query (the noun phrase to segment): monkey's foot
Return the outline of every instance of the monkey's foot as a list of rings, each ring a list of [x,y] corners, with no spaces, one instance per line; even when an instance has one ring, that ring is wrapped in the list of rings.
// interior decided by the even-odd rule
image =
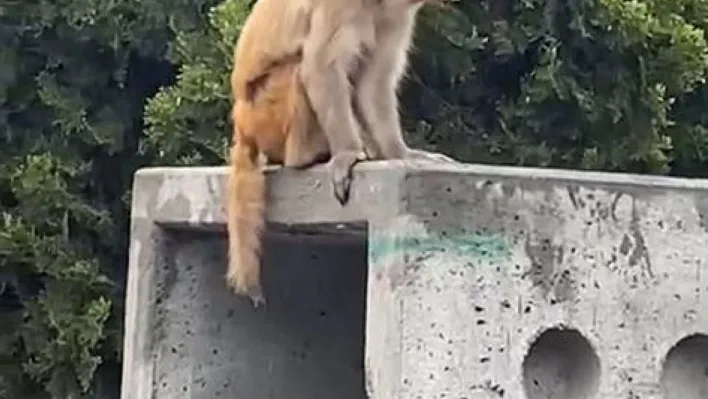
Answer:
[[[229,276],[228,281],[229,284],[236,295],[248,297],[254,308],[258,308],[266,305],[266,301],[261,288],[259,285],[253,286],[246,286],[242,284],[237,283],[234,277]]]
[[[429,161],[439,163],[458,163],[460,162],[448,156],[441,153],[433,152],[417,149],[409,149],[407,154],[406,159],[419,161],[417,160]]]
[[[245,293],[245,291],[239,292],[239,294],[247,296],[249,300],[252,304],[254,308],[258,308],[266,306],[266,301],[264,296],[260,288],[253,288]]]
[[[341,151],[332,154],[331,158],[327,165],[330,169],[332,176],[333,189],[335,197],[341,205],[345,205],[349,199],[350,191],[352,180],[352,169],[357,163],[367,159],[366,154],[362,151]]]
[[[265,307],[266,303],[265,297],[260,293],[256,294],[250,294],[249,297],[255,309],[256,308]]]

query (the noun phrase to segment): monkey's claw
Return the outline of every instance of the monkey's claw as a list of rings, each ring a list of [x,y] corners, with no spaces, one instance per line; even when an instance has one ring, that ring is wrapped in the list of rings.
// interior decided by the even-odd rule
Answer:
[[[341,205],[345,205],[349,199],[352,180],[352,172],[353,168],[358,162],[366,160],[366,155],[363,151],[359,152],[349,151],[344,151],[333,154],[328,164],[332,174],[333,189],[335,197]]]
[[[266,301],[264,296],[262,294],[258,293],[259,294],[253,294],[249,296],[254,307],[254,308],[258,308],[263,307],[266,305]]]
[[[232,288],[234,293],[246,299],[251,302],[254,308],[258,308],[263,307],[267,304],[260,285],[250,286],[246,286],[237,284],[235,278],[231,277],[229,281],[233,288]]]

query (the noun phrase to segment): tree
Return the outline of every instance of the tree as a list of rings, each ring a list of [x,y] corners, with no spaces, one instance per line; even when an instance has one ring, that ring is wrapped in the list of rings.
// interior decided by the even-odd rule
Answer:
[[[218,165],[223,163],[230,138],[230,90],[229,81],[234,45],[252,2],[245,0],[226,0],[208,11],[208,25],[200,29],[177,31],[169,59],[181,68],[176,82],[173,86],[163,87],[147,104],[145,110],[146,134],[144,152],[154,154],[156,163],[175,165],[182,164]]]
[[[0,3],[0,124],[0,318],[0,397],[69,399],[103,394],[103,381],[113,391],[119,386],[123,291],[127,253],[128,208],[125,199],[135,168],[150,161],[149,157],[135,156],[143,128],[142,116],[144,100],[173,77],[172,66],[163,59],[171,34],[170,24],[182,28],[202,25],[201,2],[138,2],[131,0],[61,0],[52,2],[8,1]]]
[[[117,369],[121,336],[124,266],[126,262],[129,185],[135,168],[151,163],[216,165],[224,162],[230,135],[228,80],[233,47],[252,0],[153,1],[117,0],[61,0],[43,3],[8,0],[0,4],[0,188],[0,312],[4,322],[0,327],[0,397],[79,398],[98,393],[107,365]],[[403,119],[409,141],[474,162],[697,175],[706,175],[708,85],[708,47],[706,40],[708,0],[477,0],[460,2],[450,11],[428,9],[420,16],[410,72],[401,92]],[[116,380],[114,373],[103,380]]]
[[[566,2],[551,0],[487,1],[462,2],[455,13],[430,15],[421,26],[421,53],[415,58],[414,82],[407,96],[407,108],[419,125],[418,131],[431,141],[450,151],[458,148],[463,159],[485,162],[658,173],[666,173],[676,164],[685,173],[703,162],[706,138],[699,111],[704,101],[706,68],[708,64],[704,22],[708,1],[698,0],[669,2],[646,0],[574,0]]]

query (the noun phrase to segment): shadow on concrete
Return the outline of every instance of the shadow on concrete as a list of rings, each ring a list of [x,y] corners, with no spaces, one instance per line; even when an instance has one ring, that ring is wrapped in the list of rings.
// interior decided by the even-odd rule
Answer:
[[[153,397],[205,399],[219,398],[276,399],[365,399],[363,364],[367,250],[365,234],[345,235],[316,235],[294,234],[270,229],[264,241],[263,281],[268,304],[266,309],[254,309],[247,299],[235,296],[228,291],[224,279],[226,263],[226,236],[218,232],[168,230],[159,250],[157,300],[153,353],[157,356]]]

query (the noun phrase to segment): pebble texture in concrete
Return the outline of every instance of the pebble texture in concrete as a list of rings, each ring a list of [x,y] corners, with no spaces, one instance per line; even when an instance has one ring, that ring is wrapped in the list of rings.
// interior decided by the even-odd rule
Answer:
[[[471,166],[460,168],[411,170],[400,185],[400,208],[393,221],[372,221],[369,239],[369,287],[367,326],[367,382],[372,399],[399,398],[441,399],[445,398],[608,399],[695,399],[708,397],[708,225],[708,183],[699,181],[594,173]]]
[[[475,165],[429,165],[391,162],[365,162],[356,167],[351,204],[340,208],[331,194],[327,171],[319,166],[306,171],[281,170],[269,174],[270,199],[268,220],[286,225],[368,221],[368,278],[366,316],[365,370],[361,369],[361,331],[364,278],[361,239],[336,237],[322,247],[274,241],[266,261],[266,295],[275,302],[265,311],[254,311],[227,292],[222,279],[225,259],[221,198],[224,168],[170,168],[142,170],[135,178],[122,398],[212,398],[219,394],[240,398],[363,398],[361,373],[365,371],[368,396],[373,399],[470,399],[495,398],[528,399],[695,399],[708,397],[708,304],[702,297],[708,294],[708,181]],[[308,361],[294,361],[292,353],[302,349],[308,341]],[[322,308],[330,309],[326,322],[314,315]],[[322,262],[306,260],[313,253],[320,254]]]
[[[211,399],[226,398],[263,399],[282,398],[305,399],[365,399],[363,358],[366,273],[366,243],[364,230],[320,236],[311,234],[292,234],[281,226],[267,234],[264,250],[263,275],[268,301],[266,310],[255,310],[248,301],[230,293],[225,285],[226,241],[219,207],[222,177],[218,170],[173,169],[140,171],[135,180],[127,304],[122,399]],[[295,212],[301,200],[296,197],[287,197]],[[283,211],[276,204],[272,209],[276,216]],[[302,187],[308,187],[309,179],[300,180]],[[294,211],[288,217],[299,217]]]

